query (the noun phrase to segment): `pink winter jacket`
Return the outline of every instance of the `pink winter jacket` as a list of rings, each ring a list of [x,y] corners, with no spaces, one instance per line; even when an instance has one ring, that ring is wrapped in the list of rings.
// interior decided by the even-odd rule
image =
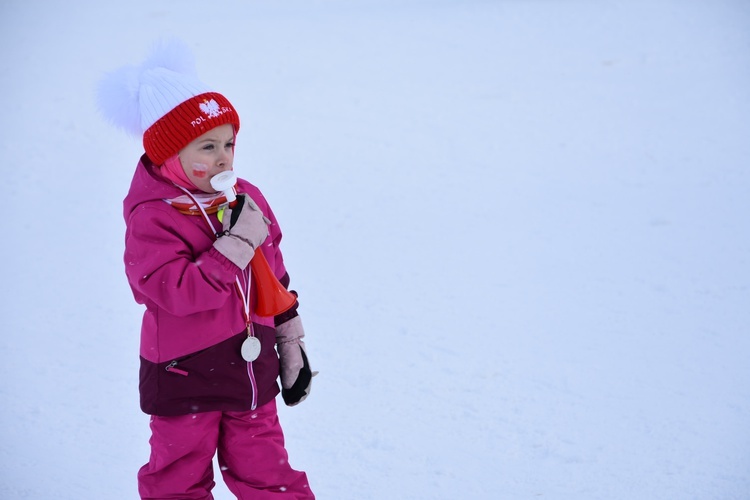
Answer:
[[[277,395],[278,358],[275,351],[274,318],[266,318],[251,314],[256,336],[261,340],[261,356],[252,363],[246,363],[239,353],[246,329],[242,302],[235,286],[235,277],[242,271],[212,247],[216,235],[202,216],[184,215],[163,200],[183,195],[182,191],[158,175],[145,154],[136,169],[129,192],[124,201],[126,231],[124,260],[127,277],[136,301],[146,306],[141,329],[141,375],[140,379],[141,407],[148,414],[169,415],[218,410],[246,410],[264,403]],[[237,191],[249,194],[270,221],[269,235],[261,249],[276,275],[286,287],[289,281],[279,248],[282,235],[273,213],[258,188],[241,179]],[[215,215],[210,215],[214,228],[220,231],[223,226]],[[251,311],[256,295],[251,290]]]

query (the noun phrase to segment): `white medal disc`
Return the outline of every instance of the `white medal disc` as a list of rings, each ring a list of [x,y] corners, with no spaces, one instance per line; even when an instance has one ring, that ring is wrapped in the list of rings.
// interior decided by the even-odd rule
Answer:
[[[261,344],[258,338],[250,336],[248,336],[244,341],[241,347],[241,354],[244,360],[251,362],[257,359],[261,351]]]

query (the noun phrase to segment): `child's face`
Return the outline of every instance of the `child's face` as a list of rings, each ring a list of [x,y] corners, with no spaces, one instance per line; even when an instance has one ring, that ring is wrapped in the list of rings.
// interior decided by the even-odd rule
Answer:
[[[216,192],[210,185],[210,178],[224,171],[232,170],[233,164],[234,130],[232,124],[224,124],[213,129],[200,136],[187,145],[178,155],[183,168],[189,180],[202,191],[209,193]]]

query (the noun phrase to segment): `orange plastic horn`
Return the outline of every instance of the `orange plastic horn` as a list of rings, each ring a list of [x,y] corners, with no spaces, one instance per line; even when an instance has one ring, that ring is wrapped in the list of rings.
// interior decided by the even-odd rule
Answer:
[[[251,271],[255,289],[256,289],[256,302],[255,313],[264,317],[271,317],[282,313],[290,309],[296,303],[296,296],[287,290],[279,281],[275,276],[260,248],[256,248],[253,259],[250,262]]]
[[[252,276],[256,292],[256,304],[255,313],[260,316],[267,317],[275,316],[288,310],[296,303],[296,296],[289,292],[278,280],[271,269],[260,248],[256,248],[255,253],[250,263]],[[234,187],[237,181],[235,173],[231,170],[227,170],[212,177],[209,182],[214,189],[225,193],[230,208],[235,208],[237,202]]]

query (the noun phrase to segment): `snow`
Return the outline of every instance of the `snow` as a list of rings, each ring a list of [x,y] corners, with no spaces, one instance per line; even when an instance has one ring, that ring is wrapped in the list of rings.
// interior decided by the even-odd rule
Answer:
[[[140,60],[160,34],[181,36],[195,50],[200,76],[230,98],[242,116],[235,169],[264,189],[285,231],[283,249],[302,307],[313,369],[319,370],[311,397],[298,407],[280,409],[293,466],[306,470],[320,499],[750,499],[750,242],[748,224],[750,181],[750,4],[740,0],[566,1],[320,0],[273,2],[132,0],[128,2],[5,1],[0,8],[0,84],[4,97],[0,149],[5,165],[6,216],[2,220],[2,335],[0,339],[0,499],[137,498],[135,474],[148,457],[148,418],[137,409],[138,337],[141,308],[133,302],[124,276],[122,203],[141,145],[103,122],[95,110],[93,88],[103,72]],[[216,499],[230,499],[217,471]]]

